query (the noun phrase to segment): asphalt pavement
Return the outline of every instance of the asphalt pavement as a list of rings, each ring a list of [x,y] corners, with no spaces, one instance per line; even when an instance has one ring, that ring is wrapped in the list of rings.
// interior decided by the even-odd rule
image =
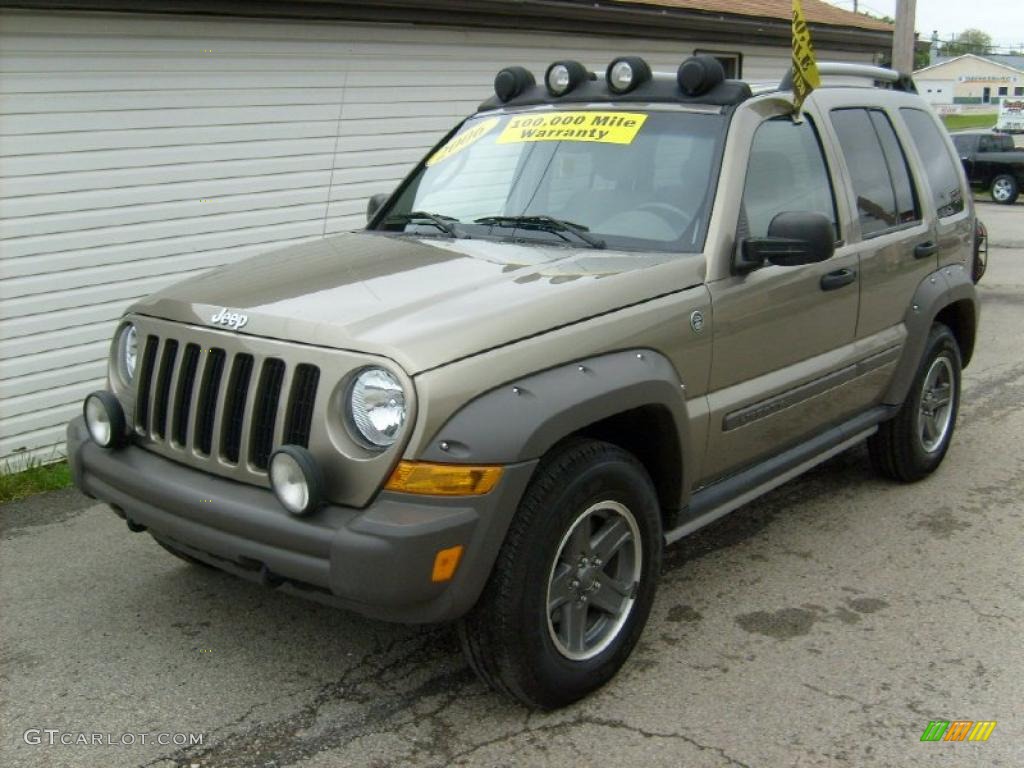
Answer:
[[[981,286],[983,317],[975,360],[965,373],[962,411],[951,451],[937,475],[917,485],[901,486],[874,477],[862,447],[843,454],[671,549],[650,622],[633,657],[612,684],[580,704],[552,714],[532,713],[489,692],[468,671],[449,629],[392,626],[288,597],[167,556],[148,536],[131,534],[113,514],[70,490],[0,507],[0,766],[308,767],[355,766],[709,766],[1024,766],[1024,625],[1021,580],[1024,563],[1024,207],[978,205],[992,240],[989,272]],[[920,736],[932,720],[997,721],[985,743],[921,742]]]

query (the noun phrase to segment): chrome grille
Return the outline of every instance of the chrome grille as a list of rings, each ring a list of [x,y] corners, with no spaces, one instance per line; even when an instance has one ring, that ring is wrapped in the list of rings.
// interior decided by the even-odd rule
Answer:
[[[275,444],[275,435],[282,435],[284,442],[308,447],[320,376],[319,366],[300,362],[290,371],[284,360],[274,357],[257,358],[247,353],[235,353],[216,346],[204,348],[197,344],[150,334],[146,338],[139,374],[134,421],[136,431],[154,442],[191,453],[193,457],[266,470]]]

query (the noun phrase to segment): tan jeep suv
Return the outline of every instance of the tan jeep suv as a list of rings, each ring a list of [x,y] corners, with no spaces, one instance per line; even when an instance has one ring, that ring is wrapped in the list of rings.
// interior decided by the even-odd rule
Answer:
[[[404,622],[455,622],[469,662],[488,684],[532,706],[550,708],[573,702],[608,681],[628,657],[649,617],[664,547],[865,438],[879,471],[901,481],[919,480],[938,468],[951,441],[960,397],[961,368],[971,359],[979,310],[970,270],[975,220],[962,169],[941,125],[906,77],[874,67],[822,64],[823,75],[861,83],[820,88],[795,118],[788,83],[765,88],[727,79],[714,59],[690,58],[671,74],[653,73],[642,59],[626,56],[596,75],[574,61],[553,63],[541,84],[518,66],[498,73],[494,95],[429,153],[392,195],[371,199],[367,229],[276,251],[184,281],[133,305],[120,323],[111,346],[109,389],[91,394],[68,430],[68,452],[77,485],[177,556],[375,617]]]

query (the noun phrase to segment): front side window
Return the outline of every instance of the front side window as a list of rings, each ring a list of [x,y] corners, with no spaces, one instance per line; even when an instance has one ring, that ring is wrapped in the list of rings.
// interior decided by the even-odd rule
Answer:
[[[807,211],[820,212],[832,222],[839,237],[833,190],[817,134],[809,118],[796,125],[789,116],[767,120],[759,126],[753,139],[743,195],[742,208],[748,237],[763,237],[767,235],[770,224],[778,213],[793,211]]]
[[[927,112],[913,108],[901,108],[900,112],[907,126],[921,162],[924,166],[939,217],[951,216],[964,210],[964,193],[961,186],[960,175],[956,165],[958,160],[951,155],[934,118]]]
[[[580,239],[567,230],[558,231],[547,219],[568,223],[591,240],[613,249],[694,252],[701,251],[716,183],[726,122],[721,114],[674,111],[615,111],[577,109],[561,111],[541,110],[472,118],[409,178],[394,205],[380,216],[376,229],[419,236],[430,234],[432,224],[411,214],[429,213],[447,224],[458,235],[580,246]]]
[[[888,118],[881,112],[859,108],[834,110],[831,117],[852,183],[862,236],[867,238],[920,219],[905,158]]]

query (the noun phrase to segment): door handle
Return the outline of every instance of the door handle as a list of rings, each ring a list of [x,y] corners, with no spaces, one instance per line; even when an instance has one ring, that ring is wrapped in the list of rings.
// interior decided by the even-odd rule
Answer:
[[[933,242],[930,241],[916,245],[914,249],[914,258],[917,259],[927,258],[936,254],[938,250],[938,246]]]
[[[821,278],[820,284],[821,290],[826,291],[835,290],[855,282],[857,278],[857,274],[856,270],[846,268],[828,273]]]

